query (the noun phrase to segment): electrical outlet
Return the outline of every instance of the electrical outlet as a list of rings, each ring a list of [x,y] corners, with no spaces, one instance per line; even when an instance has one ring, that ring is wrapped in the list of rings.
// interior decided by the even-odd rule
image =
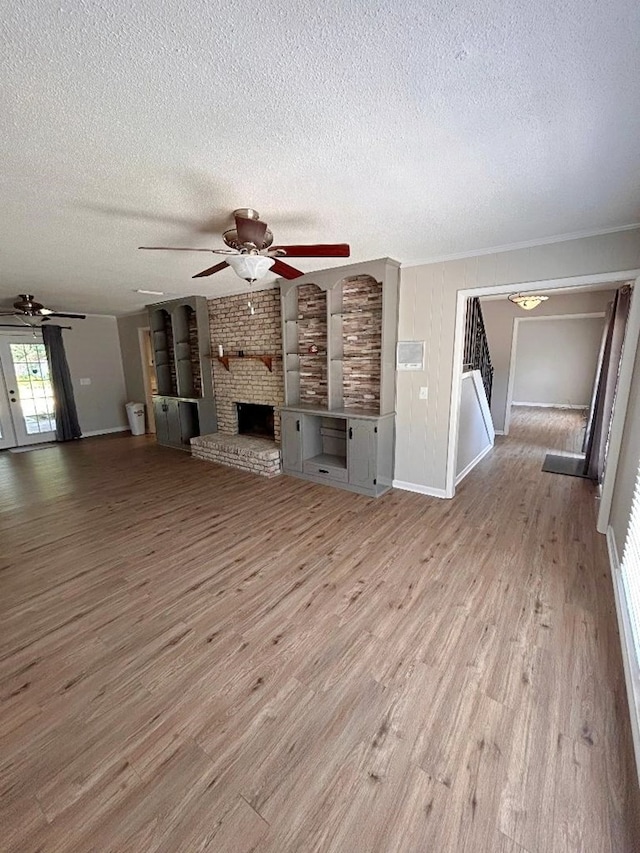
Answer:
[[[89,378],[81,378],[79,382],[80,385],[90,385],[91,383],[91,379]]]
[[[419,399],[422,400],[427,400],[428,398],[428,387],[424,386],[421,386],[419,390]]]

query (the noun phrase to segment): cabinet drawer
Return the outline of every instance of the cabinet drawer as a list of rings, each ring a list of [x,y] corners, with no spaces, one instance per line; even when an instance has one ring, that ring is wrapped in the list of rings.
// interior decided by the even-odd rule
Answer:
[[[348,473],[346,468],[314,461],[315,460],[307,460],[303,462],[303,473],[325,477],[329,480],[334,480],[342,482],[347,482],[348,478]]]

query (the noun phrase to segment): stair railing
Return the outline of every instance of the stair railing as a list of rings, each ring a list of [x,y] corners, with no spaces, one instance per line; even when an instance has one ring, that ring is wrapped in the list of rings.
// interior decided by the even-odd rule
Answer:
[[[480,371],[488,402],[491,403],[492,386],[494,369],[491,362],[485,327],[479,298],[475,297],[467,299],[467,308],[465,324],[464,363],[463,370],[467,371],[476,369]]]

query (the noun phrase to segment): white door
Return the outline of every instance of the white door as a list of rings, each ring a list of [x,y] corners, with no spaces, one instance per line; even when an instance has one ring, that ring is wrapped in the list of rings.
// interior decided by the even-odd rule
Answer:
[[[41,340],[22,335],[0,336],[0,365],[4,380],[0,387],[0,427],[3,437],[0,441],[0,447],[21,446],[55,440],[55,427],[53,391],[49,376],[49,368],[44,345]],[[8,411],[10,416],[8,420],[2,419],[2,412]],[[8,440],[5,444],[5,435]]]
[[[10,410],[10,404],[2,369],[0,363],[0,450],[6,449],[16,446],[16,442]]]

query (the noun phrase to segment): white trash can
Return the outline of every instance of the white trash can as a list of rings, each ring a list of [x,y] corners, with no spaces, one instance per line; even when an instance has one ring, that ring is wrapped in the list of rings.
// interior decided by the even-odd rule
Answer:
[[[141,435],[145,434],[145,408],[144,404],[135,402],[128,402],[126,405],[126,411],[132,435]]]

